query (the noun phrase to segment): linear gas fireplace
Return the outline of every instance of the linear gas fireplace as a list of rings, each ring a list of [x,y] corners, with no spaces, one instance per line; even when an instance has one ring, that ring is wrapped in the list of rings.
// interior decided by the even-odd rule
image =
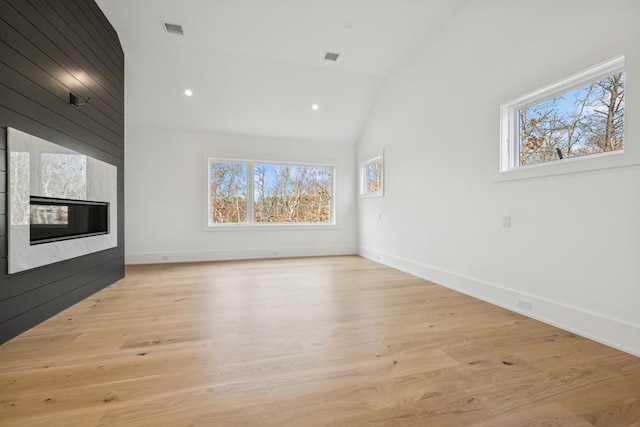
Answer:
[[[10,274],[117,247],[117,168],[112,165],[12,128],[8,128],[8,200],[9,204],[8,255],[8,270]]]
[[[109,233],[109,203],[90,201],[30,196],[30,245],[42,244],[65,240],[105,234]]]

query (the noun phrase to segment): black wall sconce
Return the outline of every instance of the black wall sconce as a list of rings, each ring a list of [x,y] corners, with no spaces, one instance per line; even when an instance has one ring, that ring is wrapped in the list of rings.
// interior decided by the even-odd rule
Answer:
[[[90,97],[85,100],[83,101],[85,102],[79,102],[80,98],[72,93],[70,93],[69,96],[69,104],[74,107],[78,108],[85,105],[89,103]]]

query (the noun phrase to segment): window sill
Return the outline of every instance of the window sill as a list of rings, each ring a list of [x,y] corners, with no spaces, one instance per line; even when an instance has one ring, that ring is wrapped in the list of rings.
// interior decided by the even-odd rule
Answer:
[[[360,198],[370,198],[383,197],[384,195],[382,191],[380,191],[376,192],[366,193],[360,194]]]
[[[335,230],[339,228],[336,224],[221,224],[217,225],[205,225],[203,231],[212,232],[225,231],[282,231],[287,230],[287,231],[310,230]]]
[[[608,153],[594,154],[587,157],[578,157],[536,164],[500,172],[494,182],[500,182],[539,178],[559,175],[588,172],[606,169],[626,167],[640,165],[640,160],[637,156],[633,156],[621,150]]]

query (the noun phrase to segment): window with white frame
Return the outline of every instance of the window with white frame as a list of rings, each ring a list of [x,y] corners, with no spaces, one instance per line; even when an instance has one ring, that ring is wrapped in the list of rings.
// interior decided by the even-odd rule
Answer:
[[[383,163],[383,155],[381,154],[361,163],[360,168],[360,194],[364,197],[371,197],[382,196],[384,188]]]
[[[334,166],[246,161],[209,158],[207,162],[207,177],[208,195],[207,206],[208,226],[237,224],[252,225],[275,224],[333,224],[334,220],[333,208],[334,190]]]
[[[501,106],[501,154],[500,171],[504,172],[552,162],[558,163],[624,152],[625,77],[624,66],[624,57],[620,56],[561,81]]]

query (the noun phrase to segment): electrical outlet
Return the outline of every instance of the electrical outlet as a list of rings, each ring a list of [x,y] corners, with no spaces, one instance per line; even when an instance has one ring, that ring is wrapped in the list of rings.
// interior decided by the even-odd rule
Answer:
[[[169,255],[162,255],[162,260],[166,261],[170,259]]]
[[[524,309],[529,310],[533,309],[532,308],[532,301],[520,298],[518,298],[517,301],[517,306]]]
[[[277,251],[272,251],[272,256],[278,256],[279,254],[279,252]]]
[[[502,216],[502,227],[511,227],[511,215],[507,214]]]

